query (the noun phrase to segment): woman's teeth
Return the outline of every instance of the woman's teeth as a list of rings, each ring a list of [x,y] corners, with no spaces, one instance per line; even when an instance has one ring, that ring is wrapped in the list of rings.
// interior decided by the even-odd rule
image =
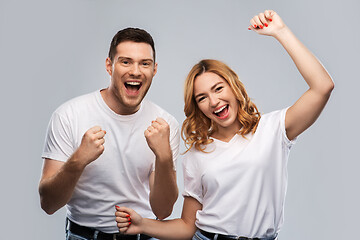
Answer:
[[[213,112],[216,114],[217,114],[224,110],[227,106],[228,105],[225,105],[219,109]]]

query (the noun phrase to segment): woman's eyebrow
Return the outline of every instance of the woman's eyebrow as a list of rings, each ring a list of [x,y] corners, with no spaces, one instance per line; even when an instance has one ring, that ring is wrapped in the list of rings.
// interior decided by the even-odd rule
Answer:
[[[209,89],[213,90],[220,84],[224,83],[223,82],[219,82],[217,83],[216,83]],[[200,93],[194,96],[195,98],[195,99],[199,97],[199,96],[206,95],[204,93]]]

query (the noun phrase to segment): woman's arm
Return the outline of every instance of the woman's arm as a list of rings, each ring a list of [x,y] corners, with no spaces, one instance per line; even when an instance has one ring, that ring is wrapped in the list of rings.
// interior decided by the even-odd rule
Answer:
[[[286,132],[289,139],[292,140],[312,125],[316,120],[325,106],[335,85],[325,69],[316,57],[303,45],[283,22],[277,13],[271,10],[268,10],[254,17],[250,20],[251,26],[248,28],[260,34],[272,36],[279,41],[291,57],[299,71],[310,88],[289,108],[286,114],[285,123]]]
[[[197,200],[191,197],[185,197],[184,200],[182,214],[181,218],[177,219],[167,220],[162,220],[164,221],[143,218],[133,210],[125,207],[116,207],[116,213],[115,213],[117,225],[121,233],[128,234],[137,234],[141,233],[160,239],[178,240],[185,239],[191,239],[197,229],[195,225],[196,215],[197,210],[201,210],[202,206]]]

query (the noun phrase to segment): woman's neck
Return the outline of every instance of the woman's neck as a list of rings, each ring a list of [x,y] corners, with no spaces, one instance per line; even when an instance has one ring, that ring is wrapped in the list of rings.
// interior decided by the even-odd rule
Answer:
[[[218,126],[217,130],[210,136],[212,137],[225,142],[229,142],[234,136],[234,135],[238,133],[241,128],[241,124],[239,122],[239,125],[235,125],[231,127],[222,127]]]

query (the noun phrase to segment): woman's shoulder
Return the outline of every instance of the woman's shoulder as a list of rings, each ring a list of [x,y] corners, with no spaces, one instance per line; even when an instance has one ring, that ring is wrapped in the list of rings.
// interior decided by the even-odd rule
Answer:
[[[286,112],[288,108],[284,108],[282,109],[276,110],[266,113],[261,116],[260,123],[262,124],[272,122],[278,122],[284,117]]]

